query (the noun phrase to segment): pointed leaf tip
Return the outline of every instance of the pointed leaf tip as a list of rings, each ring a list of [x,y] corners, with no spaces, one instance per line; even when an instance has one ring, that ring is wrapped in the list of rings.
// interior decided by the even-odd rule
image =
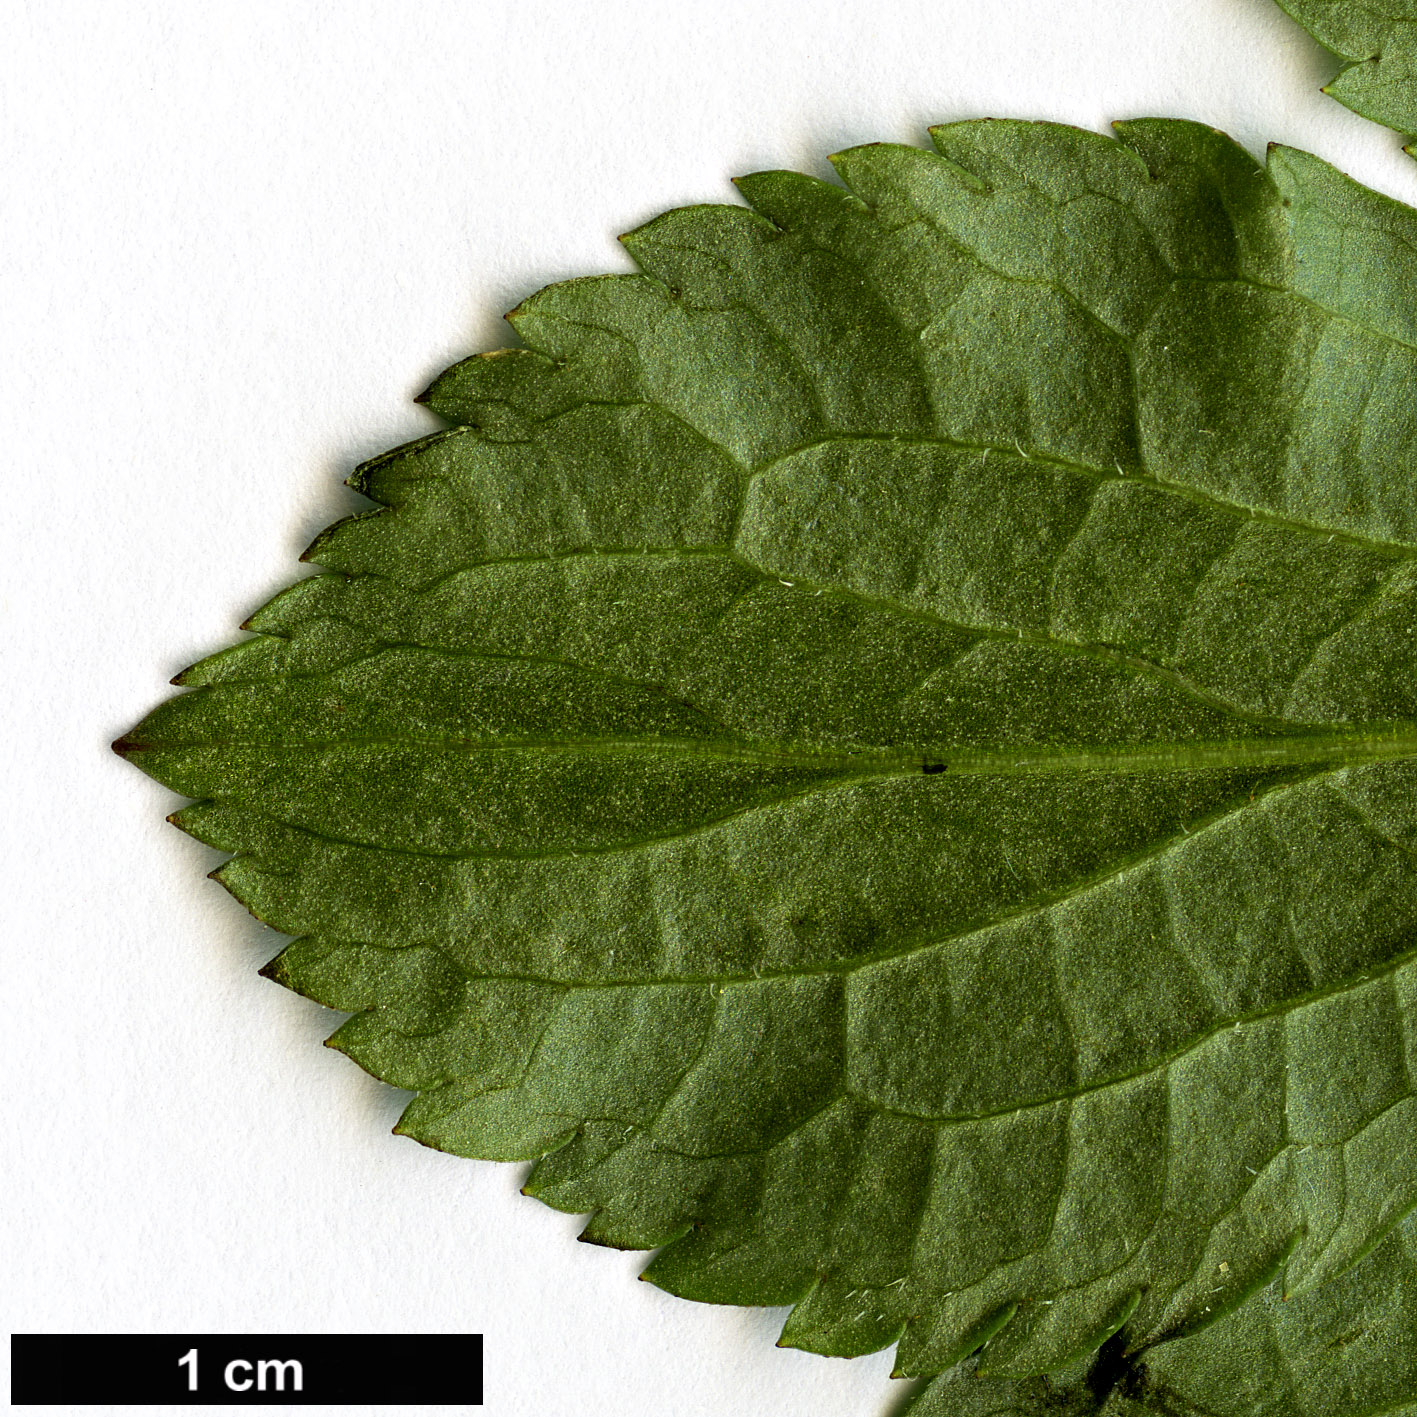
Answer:
[[[909,1296],[869,1284],[871,1322],[907,1324],[902,1377],[968,1353],[995,1301],[1030,1297],[991,1351],[1002,1371],[1036,1370],[1090,1342],[1138,1280],[1155,1281],[1130,1322],[1147,1334],[1208,1300],[1186,1288],[1214,1233],[1261,1267],[1309,1193],[1253,1180],[1285,1116],[1273,1078],[1287,1060],[1306,1128],[1341,1137],[1378,1119],[1347,1185],[1355,1255],[1406,1176],[1387,1167],[1399,1025],[1373,980],[1414,988],[1417,868],[1401,846],[1416,829],[1417,679],[1402,626],[1417,618],[1415,439],[1398,397],[1373,398],[1351,369],[1405,369],[1413,339],[1412,214],[1308,165],[1285,172],[1328,223],[1297,224],[1268,180],[1205,128],[1138,123],[1134,152],[1095,134],[1021,124],[940,127],[940,156],[891,144],[840,155],[860,204],[808,180],[765,181],[763,204],[799,235],[777,242],[735,208],[695,207],[654,250],[653,274],[565,284],[535,298],[537,354],[465,361],[435,384],[451,410],[491,409],[488,438],[459,431],[407,446],[369,480],[400,509],[343,522],[300,555],[339,566],[270,616],[299,652],[250,655],[143,726],[173,784],[211,803],[193,817],[237,862],[210,873],[276,929],[321,940],[318,956],[291,956],[301,989],[361,1012],[338,1049],[393,1082],[446,1082],[435,1142],[468,1155],[539,1156],[537,1190],[623,1234],[666,1234],[691,1215],[703,1228],[640,1279],[723,1302],[788,1303],[805,1272],[825,1280],[795,1329],[825,1349],[859,1340],[860,1285],[885,1253],[909,1255]],[[1147,1206],[1158,1240],[1098,1279],[1107,1249]],[[1184,1173],[1205,1209],[1181,1218],[1159,1188]],[[1303,1065],[1338,1038],[1349,1089]],[[1334,328],[1363,359],[1314,360]],[[1374,259],[1339,259],[1350,228]],[[612,1118],[656,1116],[648,1139]],[[1185,252],[1183,282],[1156,252]]]

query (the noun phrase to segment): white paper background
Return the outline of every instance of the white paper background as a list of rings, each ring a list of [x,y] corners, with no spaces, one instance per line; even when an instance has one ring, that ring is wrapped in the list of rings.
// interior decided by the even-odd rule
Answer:
[[[358,503],[340,481],[357,460],[434,426],[409,398],[449,361],[507,340],[499,314],[549,280],[628,267],[613,236],[672,204],[735,200],[729,176],[769,165],[828,175],[825,154],[863,140],[924,141],[928,122],[985,114],[1051,118],[1102,129],[1111,118],[1156,114],[1204,118],[1260,152],[1267,138],[1305,146],[1391,194],[1417,200],[1417,171],[1393,138],[1318,94],[1332,63],[1266,0],[938,0],[927,3],[305,3],[51,3],[0,6],[3,123],[0,390],[4,818],[5,1296],[11,1331],[485,1331],[488,1413],[497,1417],[758,1413],[781,1417],[876,1417],[900,1397],[887,1354],[845,1363],[773,1348],[782,1313],[687,1305],[633,1280],[645,1258],[573,1243],[579,1224],[517,1194],[525,1168],[458,1161],[388,1135],[404,1098],[317,1045],[338,1019],[255,975],[280,942],[203,876],[220,858],[162,823],[177,801],[108,753],[107,743],[165,695],[168,675],[233,638],[236,624],[297,574],[296,555],[320,528]]]

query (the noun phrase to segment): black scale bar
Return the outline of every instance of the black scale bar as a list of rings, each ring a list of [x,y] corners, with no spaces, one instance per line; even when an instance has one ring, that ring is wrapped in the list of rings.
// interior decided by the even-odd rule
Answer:
[[[57,1335],[17,1334],[11,1336],[12,1405],[374,1404],[479,1405],[483,1402],[483,1335]]]

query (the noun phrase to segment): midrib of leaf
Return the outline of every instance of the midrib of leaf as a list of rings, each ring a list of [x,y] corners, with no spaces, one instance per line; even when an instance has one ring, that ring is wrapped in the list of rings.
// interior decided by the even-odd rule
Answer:
[[[1299,766],[1326,762],[1338,768],[1417,755],[1417,723],[1376,728],[1332,730],[1281,737],[1114,746],[961,748],[947,744],[894,748],[824,749],[802,744],[722,743],[700,739],[583,737],[521,739],[508,735],[493,739],[412,733],[389,736],[351,734],[329,739],[212,738],[165,741],[164,750],[200,747],[279,747],[306,750],[347,747],[424,747],[438,751],[505,753],[520,751],[614,755],[675,755],[773,766],[786,764],[842,770],[853,774],[794,796],[881,777],[935,774],[1008,776],[1076,772],[1132,774],[1157,771]]]
[[[1155,773],[1173,771],[1202,771],[1219,768],[1289,767],[1305,770],[1293,779],[1302,782],[1310,781],[1324,771],[1409,757],[1417,753],[1417,724],[1398,722],[1364,723],[1358,728],[1346,729],[1331,723],[1316,723],[1312,729],[1301,727],[1298,721],[1269,717],[1231,705],[1190,683],[1179,673],[1136,656],[1129,656],[1112,646],[1074,643],[1033,629],[1016,628],[1009,625],[978,626],[962,624],[930,613],[929,609],[904,605],[894,600],[862,593],[851,587],[839,585],[819,585],[794,576],[784,568],[782,576],[800,585],[803,593],[816,593],[854,599],[890,612],[903,620],[919,620],[969,632],[980,639],[1017,640],[1045,647],[1059,655],[1083,655],[1131,672],[1135,675],[1164,679],[1171,687],[1182,690],[1194,700],[1214,709],[1223,709],[1236,725],[1237,734],[1243,727],[1267,729],[1273,736],[1251,741],[1240,738],[1212,738],[1185,740],[1179,743],[1146,742],[1134,744],[1072,742],[1039,746],[1035,743],[1026,748],[1010,747],[1007,743],[982,745],[965,749],[944,745],[894,743],[887,746],[854,746],[848,742],[825,745],[807,743],[758,740],[744,737],[743,741],[666,737],[559,736],[529,736],[521,740],[508,736],[495,743],[477,740],[459,735],[438,734],[320,737],[289,740],[279,745],[292,750],[318,753],[326,749],[368,747],[423,748],[432,753],[493,751],[517,751],[557,754],[576,753],[630,757],[642,755],[705,757],[764,766],[783,766],[818,768],[824,772],[844,774],[832,781],[810,785],[793,797],[829,792],[845,786],[862,786],[872,781],[911,776],[926,768],[942,771],[943,775],[966,776],[1030,777],[1051,774],[1089,774],[1106,777],[1131,773]],[[1012,446],[955,441],[943,436],[925,437],[907,435],[898,437],[880,432],[857,435],[845,430],[822,438],[810,439],[797,447],[768,458],[755,460],[751,472],[740,458],[734,458],[722,444],[700,430],[691,422],[695,412],[690,408],[688,416],[667,406],[659,395],[637,400],[585,400],[563,414],[544,419],[524,420],[532,425],[547,429],[559,417],[582,410],[590,404],[599,402],[614,407],[631,406],[652,408],[686,428],[692,428],[695,434],[735,463],[743,477],[739,482],[731,474],[724,484],[726,494],[714,505],[730,515],[735,501],[740,524],[752,482],[787,458],[818,446],[855,441],[872,441],[902,446],[913,444],[951,449],[957,451],[1001,456],[1009,460],[1022,459],[1017,465],[1021,470],[1025,463],[1032,463],[1089,478],[1100,488],[1109,482],[1122,480],[1135,482],[1153,491],[1189,500],[1233,517],[1238,528],[1250,521],[1264,522],[1308,538],[1324,537],[1397,559],[1412,556],[1413,548],[1335,528],[1293,520],[1263,508],[1253,508],[1228,501],[1200,489],[1168,483],[1145,472],[1130,473],[1117,463],[1115,477],[1111,469],[1091,466],[1025,445],[1029,440],[1029,433],[1024,430],[1023,438]],[[1029,1101],[997,1110],[951,1113],[947,1121],[910,1112],[893,1113],[882,1103],[864,1097],[858,1103],[876,1112],[903,1117],[920,1117],[938,1127],[1012,1115],[1024,1110],[1067,1102],[1103,1088],[1118,1087],[1129,1081],[1164,1069],[1181,1057],[1228,1029],[1307,1007],[1332,996],[1354,990],[1376,978],[1394,973],[1410,960],[1410,954],[1396,959],[1389,957],[1378,970],[1359,975],[1353,974],[1309,995],[1293,994],[1257,1013],[1236,1019],[1226,1018],[1204,1034],[1186,1038],[1173,1052],[1158,1060],[1153,1058],[1137,1071],[1100,1078],[1095,1077],[1071,1091],[1040,1101]],[[941,938],[938,934],[926,941],[916,936],[903,940],[902,933],[884,937],[890,940],[891,946],[886,952],[863,956],[854,956],[849,961],[804,969],[787,971],[767,970],[749,975],[722,974],[687,976],[681,979],[666,977],[634,978],[621,981],[600,978],[584,984],[572,978],[563,978],[553,981],[534,976],[505,975],[485,970],[463,971],[450,954],[437,946],[430,946],[455,969],[469,979],[488,980],[510,979],[551,986],[572,993],[584,989],[613,988],[635,989],[680,983],[704,985],[721,1000],[724,990],[738,985],[749,986],[757,982],[768,982],[782,973],[809,974],[850,972],[865,965],[918,952],[929,945],[948,943],[995,922],[991,920],[970,924]],[[1076,875],[1060,888],[1046,893],[1038,891],[1029,899],[1017,901],[1004,912],[999,913],[999,919],[1045,911],[1052,905],[1067,901],[1096,882],[1122,873],[1142,861],[1162,855],[1176,847],[1183,838],[1232,813],[1243,812],[1255,796],[1252,792],[1249,798],[1233,798],[1222,811],[1202,819],[1192,819],[1189,827],[1182,821],[1181,836],[1172,835],[1159,840],[1159,832],[1172,830],[1165,822],[1158,824],[1158,835],[1140,852],[1129,851],[1124,858],[1114,856],[1101,871],[1082,878]],[[777,327],[781,322],[769,318],[773,312],[740,300],[728,302],[725,307],[743,312],[762,328],[800,376],[807,374],[803,395],[814,400],[818,422],[825,428],[849,426],[843,418],[832,419],[828,414],[834,396],[829,382],[820,384],[810,376],[811,362],[802,357],[801,348],[805,347],[800,339],[794,345],[791,326]],[[546,561],[558,559],[564,555],[582,555],[593,556],[607,554],[606,550],[584,550],[563,547],[546,555],[491,557],[485,559],[467,558],[463,565],[420,583],[411,579],[412,584],[427,589],[473,567],[520,561]],[[721,823],[726,818],[718,817],[712,821],[696,822],[686,830],[677,830],[663,836],[580,851],[525,854],[572,856],[598,854],[630,850],[653,841],[676,840]],[[752,562],[727,546],[713,546],[660,549],[661,553],[669,556],[724,555],[750,568],[764,580],[776,574],[771,566]],[[564,535],[563,526],[575,527],[577,520],[589,528],[594,509],[583,502],[573,480],[560,490],[567,514],[562,525],[555,528],[555,535]],[[1177,277],[1174,272],[1169,281],[1163,279],[1158,288],[1163,290],[1186,281],[1213,286],[1232,284],[1253,285],[1258,288],[1277,289],[1288,298],[1312,305],[1317,303],[1299,295],[1295,291],[1269,287],[1260,282],[1237,279],[1233,274],[1220,277]],[[1061,283],[1045,281],[1021,281],[1016,277],[998,271],[999,278],[1021,284],[1048,285],[1062,293],[1095,323],[1104,323],[1086,302],[1065,289]],[[1351,608],[1343,623],[1352,624],[1382,593],[1390,578],[1390,571],[1383,571],[1369,595]],[[694,708],[688,699],[661,685],[619,675],[621,684],[631,684],[649,693],[669,695],[688,708]],[[391,855],[422,854],[456,860],[505,855],[521,856],[525,853],[478,852],[464,853],[403,853],[398,848],[378,847]],[[279,740],[265,739],[234,739],[224,741],[210,736],[202,740],[203,746],[274,746]],[[638,355],[637,344],[622,331],[582,321],[584,329],[599,329],[615,338],[627,348],[633,357]],[[712,1036],[711,1028],[705,1034],[699,1057],[688,1062],[680,1079],[660,1106],[662,1112],[687,1076],[697,1065]],[[905,321],[887,297],[881,303],[912,341],[921,333],[919,326]],[[361,845],[336,835],[325,836],[306,827],[286,824],[289,830],[340,845]],[[562,659],[543,661],[567,665],[614,679],[598,666],[576,664],[573,655]],[[455,498],[460,495],[455,478],[427,476],[424,480],[444,482],[442,495]],[[757,811],[782,799],[760,798],[732,814],[736,816]],[[1335,319],[1372,332],[1373,326],[1319,306]],[[726,516],[713,522],[708,540],[722,541]],[[807,1117],[799,1116],[793,1127],[794,1131],[806,1126],[821,1112],[821,1107]],[[757,1155],[764,1148],[755,1147],[748,1152],[709,1152],[704,1154],[717,1156],[736,1155]],[[538,1056],[539,1042],[522,1069],[522,1076],[526,1078]],[[370,627],[349,622],[354,628],[377,641],[379,637]],[[1136,392],[1136,369],[1134,361],[1132,395],[1134,427],[1140,420],[1135,418]],[[608,554],[643,555],[639,548],[612,549]],[[650,276],[654,283],[677,299],[678,290]],[[821,1105],[828,1109],[848,1093],[840,1091]],[[809,432],[812,420],[803,418],[793,429]],[[243,793],[238,782],[230,794],[231,799],[239,803]],[[581,1113],[568,1112],[564,1115],[574,1125],[583,1119]],[[472,654],[467,657],[494,660],[517,656],[480,655]],[[1282,700],[1268,701],[1258,706],[1268,709],[1286,704]],[[1382,331],[1377,333],[1392,344],[1406,343]],[[1261,793],[1293,784],[1276,784],[1271,782],[1261,789]],[[1389,846],[1410,856],[1410,851],[1388,838]],[[1058,1200],[1061,1201],[1067,1178],[1065,1172],[1059,1184]],[[929,389],[931,377],[922,364],[922,380]],[[935,420],[938,425],[945,421],[945,415],[937,407]],[[397,489],[402,475],[401,469],[389,484]],[[1098,1282],[1094,1275],[1077,1289],[1085,1288]],[[1075,1290],[1064,1285],[1055,1291],[1059,1294],[1071,1293]],[[987,265],[977,254],[971,253],[971,259],[981,266]],[[401,644],[391,642],[384,644],[386,649],[406,648]],[[659,394],[674,397],[675,390],[660,388]],[[1131,345],[1131,338],[1112,331],[1113,335]],[[857,265],[864,278],[868,275],[865,262]],[[298,674],[277,674],[275,678],[306,677]],[[1158,1209],[1157,1225],[1162,1223],[1165,1211]],[[404,494],[396,490],[389,501],[395,501]],[[1086,728],[1072,735],[1086,739]],[[711,416],[706,414],[709,427],[717,427]],[[447,437],[467,437],[467,432],[458,432]],[[419,481],[419,473],[415,467],[411,481]],[[279,875],[279,864],[266,868]],[[864,1164],[864,1158],[853,1159],[853,1166]],[[1341,518],[1350,508],[1345,507],[1336,512]],[[256,869],[264,868],[257,852]],[[927,427],[928,421],[922,418],[916,426]],[[1226,553],[1222,553],[1213,565],[1219,565]],[[352,661],[347,660],[332,667],[339,668]],[[174,748],[182,745],[169,742],[165,747]],[[308,677],[318,677],[326,671],[318,671]],[[1145,449],[1138,446],[1138,454],[1144,457]],[[1123,457],[1130,467],[1131,459],[1124,453]],[[843,252],[831,251],[840,260]],[[416,564],[410,571],[411,578],[416,574]],[[706,651],[712,653],[712,646],[706,642]],[[673,1152],[673,1147],[661,1146],[667,1152]],[[696,308],[712,309],[711,303]],[[1123,1268],[1132,1255],[1129,1250]],[[1079,527],[1088,521],[1084,515]],[[535,655],[522,657],[535,661]],[[1049,624],[1046,614],[1041,623]],[[536,442],[534,436],[527,440],[514,440]],[[696,1153],[680,1152],[685,1157]],[[1074,444],[1068,443],[1068,449],[1072,452]],[[907,689],[902,697],[907,697],[911,691]],[[895,691],[893,686],[890,692],[894,700]],[[924,1205],[919,1218],[924,1219]],[[1215,723],[1212,717],[1207,728]],[[1255,177],[1263,175],[1256,169]],[[653,900],[657,911],[659,901]],[[692,725],[685,726],[692,733]],[[1053,623],[1059,623],[1055,614]],[[1312,973],[1311,978],[1322,977]],[[376,933],[375,939],[384,938]],[[541,1038],[547,1037],[544,1029]],[[633,280],[646,278],[628,277]]]

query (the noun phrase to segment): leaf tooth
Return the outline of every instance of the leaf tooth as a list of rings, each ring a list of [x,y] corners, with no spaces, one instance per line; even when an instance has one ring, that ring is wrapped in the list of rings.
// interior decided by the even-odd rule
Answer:
[[[342,518],[320,532],[297,558],[300,562],[310,564],[324,564],[320,557],[330,545],[342,539],[345,531],[356,523],[361,523],[385,514],[384,509],[378,511],[357,513]]]
[[[1070,1368],[1084,1361],[1121,1330],[1137,1309],[1145,1292],[1139,1286],[1123,1296],[1097,1327],[1086,1333],[1066,1352],[1057,1356],[1050,1354],[1048,1360],[1049,1370]],[[989,1376],[1033,1376],[1039,1364],[1025,1362],[1021,1368],[1010,1368],[1009,1364],[1012,1359],[1005,1359],[997,1369],[990,1363],[990,1356],[986,1350],[979,1363],[979,1373]]]
[[[932,1351],[928,1354],[930,1368],[934,1371],[941,1371],[954,1366],[999,1335],[1014,1320],[1019,1308],[1019,1300],[1010,1300],[986,1312],[978,1319],[953,1335],[953,1341],[942,1352]],[[896,1364],[892,1372],[891,1377],[919,1377],[919,1370],[908,1370],[903,1366],[907,1359],[902,1357],[898,1350]]]

